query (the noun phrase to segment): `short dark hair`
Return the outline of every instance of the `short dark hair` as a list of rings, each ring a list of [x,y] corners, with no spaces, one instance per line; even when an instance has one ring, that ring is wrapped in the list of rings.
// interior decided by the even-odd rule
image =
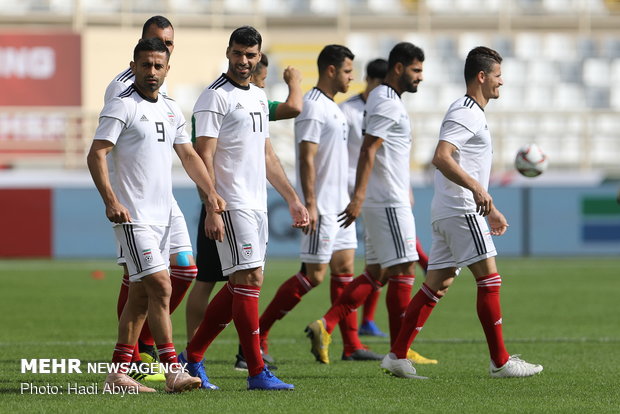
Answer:
[[[233,43],[235,43],[249,47],[257,45],[260,51],[262,44],[262,37],[258,31],[254,27],[246,25],[238,28],[233,31],[229,39],[228,47],[231,47]]]
[[[172,23],[164,16],[157,15],[150,18],[144,23],[142,31],[142,38],[144,38],[147,32],[151,25],[156,25],[158,28],[163,29],[170,27],[174,30]]]
[[[267,55],[265,53],[261,53],[261,58],[255,68],[255,72],[261,72],[263,69],[264,68],[269,66],[269,63]]]
[[[409,66],[416,60],[420,62],[423,62],[425,58],[423,50],[409,42],[400,42],[394,46],[390,52],[388,60],[388,70],[394,68],[397,63],[401,63],[405,66]]]
[[[500,64],[503,60],[499,53],[496,51],[487,47],[480,46],[471,50],[468,54],[465,62],[464,71],[465,82],[468,83],[475,78],[480,71],[482,71],[486,74],[490,73],[495,63]]]
[[[366,67],[366,72],[367,78],[372,79],[384,79],[387,73],[388,67],[388,63],[385,59],[379,58],[369,62]]]
[[[141,39],[134,48],[133,57],[134,62],[136,62],[140,53],[144,51],[151,52],[162,52],[166,54],[166,58],[169,59],[170,55],[169,50],[165,44],[161,39],[157,38]]]
[[[337,70],[341,67],[346,58],[353,60],[355,55],[345,46],[333,44],[324,47],[320,53],[317,60],[318,70],[321,74],[328,66],[333,65]]]

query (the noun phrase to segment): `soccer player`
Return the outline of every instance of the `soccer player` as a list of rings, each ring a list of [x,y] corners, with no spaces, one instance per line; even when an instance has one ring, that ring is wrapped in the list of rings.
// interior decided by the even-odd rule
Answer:
[[[435,192],[431,207],[432,233],[433,238],[426,281],[410,302],[399,334],[389,353],[380,365],[395,376],[410,378],[420,378],[411,364],[405,357],[407,350],[439,301],[445,294],[462,267],[467,266],[473,274],[477,287],[477,313],[485,334],[491,358],[489,372],[491,377],[524,377],[534,375],[542,371],[543,366],[527,363],[514,355],[510,356],[506,350],[502,334],[502,316],[500,304],[501,279],[495,262],[496,250],[491,236],[499,236],[507,232],[508,222],[494,204],[488,188],[492,159],[492,139],[488,128],[484,109],[490,100],[499,98],[499,89],[503,83],[501,75],[501,56],[495,51],[486,47],[476,47],[467,55],[464,71],[466,95],[456,100],[449,108],[442,122],[439,139],[432,162],[437,169],[434,178]]]
[[[329,264],[331,272],[330,297],[334,302],[353,277],[354,255],[357,244],[355,226],[340,228],[337,215],[348,204],[347,183],[348,155],[347,148],[348,127],[344,115],[334,100],[336,94],[346,92],[352,79],[354,54],[347,48],[340,45],[327,45],[319,54],[317,62],[319,77],[317,85],[304,96],[303,111],[295,120],[297,190],[308,210],[310,221],[301,239],[301,270],[282,284],[274,297],[260,317],[260,337],[262,350],[268,354],[268,335],[273,324],[292,310],[310,290],[322,282]],[[358,338],[356,314],[352,314],[340,323],[344,346],[342,358],[346,360],[380,360],[383,356],[365,349]]]
[[[127,364],[131,361],[135,343],[147,315],[156,341],[160,360],[166,369],[166,392],[180,392],[200,387],[201,379],[192,377],[180,368],[173,343],[169,309],[171,286],[168,270],[169,240],[173,201],[171,184],[172,150],[176,152],[189,175],[202,189],[207,196],[210,211],[221,211],[226,204],[217,194],[203,162],[192,147],[185,129],[186,123],[180,108],[173,100],[158,93],[168,71],[169,51],[162,40],[155,38],[138,41],[130,66],[135,78],[134,83],[118,96],[105,105],[87,159],[90,173],[106,207],[106,215],[113,224],[115,236],[126,256],[130,282],[127,302],[120,317],[117,342],[112,359],[112,363]],[[121,368],[107,376],[106,384],[122,387],[133,387],[140,392],[153,392],[153,388],[145,387],[127,375],[127,369]],[[116,174],[109,177],[106,158],[108,153]],[[221,237],[223,225],[214,232]]]
[[[201,225],[206,217],[206,213],[203,205],[201,209],[199,224],[197,231],[197,261],[198,273],[195,284],[188,296],[186,307],[186,323],[188,340],[192,338],[203,318],[211,294],[216,282],[225,281],[229,279],[223,275],[215,241],[206,237],[204,233],[204,226]],[[301,112],[302,108],[301,74],[299,70],[289,65],[283,72],[283,80],[287,84],[289,92],[286,102],[268,101],[269,109],[269,121],[293,118]],[[265,79],[268,73],[268,59],[266,54],[261,53],[261,58],[254,71],[251,78],[251,83],[261,88],[265,88]],[[236,369],[247,370],[247,365],[240,348],[235,365]],[[195,143],[195,118],[192,116],[192,139]],[[274,361],[267,355],[263,355],[266,362],[272,363]]]
[[[173,197],[173,211],[170,235],[170,274],[172,289],[170,301],[170,308],[171,314],[178,307],[192,282],[196,278],[197,268],[194,260],[190,238],[184,216],[175,199]],[[158,38],[164,42],[172,54],[174,47],[174,29],[170,21],[162,16],[153,16],[146,21],[143,26],[141,39]],[[133,358],[134,363],[138,363],[142,360],[147,363],[153,363],[156,359],[156,353],[154,347],[154,342],[147,320],[142,329],[138,342],[138,347]],[[104,100],[106,104],[134,83],[135,75],[129,68],[115,77],[113,81],[107,87]],[[117,310],[119,318],[126,303],[129,285],[129,277],[125,261],[124,252],[119,252],[117,263],[123,266],[124,273],[117,305]],[[137,371],[130,374],[137,380],[162,380],[163,378],[160,374],[146,375]],[[160,88],[160,94],[168,95],[165,81]],[[113,175],[114,168],[110,165],[109,172]],[[199,226],[204,227],[204,220],[200,220]]]
[[[409,302],[414,279],[414,268],[417,258],[415,224],[411,208],[409,173],[410,158],[411,138],[411,127],[407,111],[400,97],[403,92],[415,92],[422,79],[424,52],[407,41],[396,45],[389,54],[388,71],[384,83],[370,91],[366,105],[363,130],[364,136],[356,171],[356,181],[352,199],[338,218],[344,228],[350,226],[361,213],[362,209],[366,234],[366,262],[371,265],[379,264],[382,271],[378,274],[365,273],[355,279],[346,289],[339,299],[322,318],[312,323],[306,328],[312,341],[312,353],[321,361],[329,361],[328,349],[332,332],[336,325],[352,311],[362,305],[369,295],[389,281],[387,300],[391,340],[395,338],[400,328],[401,316]]]
[[[366,86],[363,92],[352,97],[339,105],[345,115],[349,129],[348,139],[347,143],[349,156],[348,190],[351,197],[353,196],[358,158],[363,139],[362,127],[364,110],[369,95],[372,90],[383,83],[388,69],[388,61],[379,58],[368,63],[366,67]],[[359,330],[359,335],[386,337],[387,335],[380,330],[374,320],[375,312],[381,289],[377,289],[370,294],[363,305],[362,320]],[[409,350],[408,358],[419,364],[437,364],[437,360],[424,357],[414,350]],[[416,248],[419,258],[418,262],[425,271],[428,259],[418,239],[416,239]],[[381,271],[379,263],[365,266],[364,271],[372,275],[377,279]]]
[[[225,241],[207,233],[207,237],[215,238],[224,276],[229,276],[228,283],[217,293],[206,309],[205,317],[184,352],[180,356],[180,361],[188,363],[189,373],[201,377],[203,389],[217,388],[209,382],[202,360],[208,346],[230,321],[234,320],[248,368],[248,389],[279,390],[294,389],[293,385],[284,383],[272,374],[263,361],[260,350],[258,300],[262,283],[268,230],[266,180],[270,182],[288,203],[294,227],[302,228],[308,225],[308,213],[290,184],[272,147],[269,136],[267,99],[263,90],[250,83],[250,78],[260,58],[262,37],[253,27],[243,26],[232,32],[226,52],[229,63],[228,70],[203,91],[194,108],[198,151],[214,180],[217,188],[227,202],[227,210],[220,215],[207,213],[207,218],[225,226]]]

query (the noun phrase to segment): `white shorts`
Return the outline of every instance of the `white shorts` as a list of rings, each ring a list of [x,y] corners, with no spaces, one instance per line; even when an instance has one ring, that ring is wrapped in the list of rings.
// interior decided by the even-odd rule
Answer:
[[[414,217],[410,207],[373,207],[363,208],[363,217],[365,229],[365,252],[367,264],[379,264],[383,268],[403,263],[416,262],[419,258],[416,248],[416,231]]]
[[[173,199],[171,214],[171,222],[169,235],[170,239],[170,255],[185,251],[193,252],[190,236],[184,216],[177,202]],[[117,242],[117,264],[121,265],[126,263],[123,250]]]
[[[125,255],[130,281],[135,282],[146,276],[163,270],[167,270],[169,266],[169,226],[144,225],[127,223],[113,226],[117,241]]]
[[[432,244],[429,256],[428,269],[441,269],[453,267],[460,268],[497,255],[496,250],[486,220],[478,214],[468,214],[461,216],[456,216],[438,220],[432,223]]]
[[[257,210],[230,210],[222,213],[222,217],[225,225],[225,236],[223,242],[216,242],[217,248],[221,263],[223,276],[227,276],[239,270],[250,269],[264,266],[268,235],[268,221],[266,212]]]
[[[301,249],[300,258],[302,262],[309,263],[329,263],[333,252],[337,251],[357,248],[357,240],[355,222],[346,228],[340,227],[337,214],[319,215],[316,231],[311,234],[303,234],[301,241]]]

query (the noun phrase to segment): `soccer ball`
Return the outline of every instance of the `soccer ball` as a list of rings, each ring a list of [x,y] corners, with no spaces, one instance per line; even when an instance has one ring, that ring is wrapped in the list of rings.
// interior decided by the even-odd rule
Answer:
[[[543,173],[546,169],[548,165],[548,159],[544,152],[540,148],[537,144],[531,142],[518,150],[515,160],[515,167],[523,176],[530,177],[535,177]]]

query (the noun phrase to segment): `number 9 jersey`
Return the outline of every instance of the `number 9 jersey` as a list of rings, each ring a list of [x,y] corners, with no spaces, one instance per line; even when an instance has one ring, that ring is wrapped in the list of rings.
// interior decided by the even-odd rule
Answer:
[[[223,74],[203,91],[194,107],[195,137],[208,137],[217,139],[217,145],[213,161],[213,165],[217,192],[224,198],[227,204],[227,210],[254,210],[267,211],[265,151],[265,141],[269,136],[269,118],[268,102],[264,91],[252,84],[244,87]]]
[[[134,224],[169,225],[173,198],[171,173],[173,144],[191,143],[190,139],[185,129],[186,121],[177,103],[173,100],[160,94],[156,101],[143,96],[132,85],[105,105],[100,115],[99,124],[94,136],[94,140],[106,140],[115,145],[109,155],[115,173],[110,177],[111,185],[120,202],[129,210]]]

